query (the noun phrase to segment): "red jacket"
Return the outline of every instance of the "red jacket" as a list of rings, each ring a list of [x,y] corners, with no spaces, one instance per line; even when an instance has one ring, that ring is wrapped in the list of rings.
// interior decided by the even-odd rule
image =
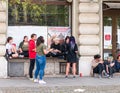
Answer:
[[[29,39],[29,58],[31,59],[35,59],[36,55],[36,53],[33,49],[37,48],[36,47],[35,41],[31,39],[30,41]]]

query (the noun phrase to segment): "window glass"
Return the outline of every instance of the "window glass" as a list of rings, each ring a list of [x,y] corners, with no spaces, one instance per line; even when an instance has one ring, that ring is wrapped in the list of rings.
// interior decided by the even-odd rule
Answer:
[[[57,4],[44,4],[38,3],[40,4],[35,3],[25,2],[16,2],[18,3],[10,2],[9,0],[9,5],[8,5],[9,7],[8,12],[9,22],[8,20],[9,25],[32,25],[49,26],[69,26],[69,5],[67,4],[62,4],[61,2],[61,5],[56,3]],[[62,2],[65,0],[57,0],[56,1],[60,1]],[[55,1],[55,0],[48,0],[50,1],[49,2],[51,1]]]

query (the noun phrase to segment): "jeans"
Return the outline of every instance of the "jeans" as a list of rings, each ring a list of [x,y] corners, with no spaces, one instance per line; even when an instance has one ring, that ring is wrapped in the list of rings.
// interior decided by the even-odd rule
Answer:
[[[104,68],[103,64],[99,63],[93,70],[93,73],[99,73],[97,74],[102,75],[102,70],[103,72]]]
[[[29,77],[32,78],[33,78],[33,72],[35,63],[35,59],[30,59],[30,63],[29,72]]]
[[[37,54],[36,57],[36,66],[35,75],[35,79],[37,79],[38,78],[38,74],[39,74],[39,79],[42,80],[44,75],[44,71],[46,63],[46,57],[45,56],[41,56]]]
[[[109,71],[109,75],[113,75],[114,71],[115,73],[114,67],[110,67],[109,65],[108,69]]]

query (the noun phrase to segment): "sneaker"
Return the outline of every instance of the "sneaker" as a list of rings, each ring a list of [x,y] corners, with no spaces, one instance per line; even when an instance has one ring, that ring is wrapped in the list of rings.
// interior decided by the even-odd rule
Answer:
[[[46,84],[46,82],[42,80],[39,80],[39,84]]]
[[[31,81],[35,80],[33,78],[29,78],[30,82]]]
[[[34,79],[34,83],[38,83],[39,82],[38,79]]]
[[[24,58],[24,55],[19,55],[19,58]]]
[[[104,70],[103,75],[104,76],[102,77],[107,78],[109,77],[109,73],[108,75]]]
[[[75,76],[72,77],[75,78]]]
[[[113,78],[113,75],[109,75],[108,79],[109,77],[110,79]]]
[[[65,76],[65,78],[68,78],[68,76]]]
[[[102,75],[98,75],[98,78],[102,78]]]

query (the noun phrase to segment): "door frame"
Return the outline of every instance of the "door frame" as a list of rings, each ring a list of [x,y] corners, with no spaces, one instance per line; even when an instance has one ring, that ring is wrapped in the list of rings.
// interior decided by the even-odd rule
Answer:
[[[106,17],[111,17],[112,19],[112,55],[115,60],[117,57],[116,49],[117,47],[117,18],[120,17],[120,9],[108,9],[110,10],[106,10],[104,11],[103,9],[103,18]],[[104,1],[103,3],[104,5],[104,2],[109,2],[116,3],[120,3],[120,1]],[[103,54],[104,52],[104,43],[103,44]],[[104,23],[103,25],[103,32],[104,30]],[[104,38],[103,41],[104,42]],[[104,36],[104,33],[103,34]]]

